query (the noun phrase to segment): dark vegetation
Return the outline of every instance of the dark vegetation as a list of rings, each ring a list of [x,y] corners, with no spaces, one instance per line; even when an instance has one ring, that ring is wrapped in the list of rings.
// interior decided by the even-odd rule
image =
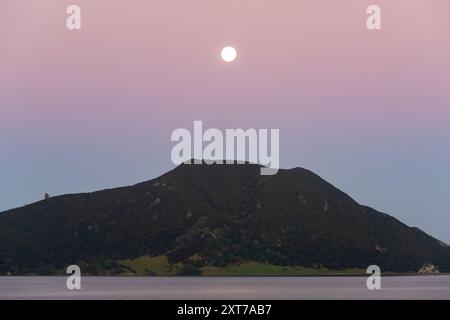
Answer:
[[[361,268],[377,263],[383,271],[402,272],[415,272],[427,262],[431,262],[445,272],[450,272],[450,248],[418,229],[409,227],[391,216],[361,205],[310,171],[299,168],[284,170],[273,176],[261,176],[258,165],[204,165],[182,165],[156,179],[132,186],[89,193],[57,196],[0,214],[0,274],[56,274],[71,264],[79,264],[85,272],[92,274],[116,274],[123,271],[116,261],[144,256],[167,255],[171,264],[182,264],[179,274],[195,275],[204,266],[224,266],[244,260],[262,262],[284,266],[298,266],[334,269]]]

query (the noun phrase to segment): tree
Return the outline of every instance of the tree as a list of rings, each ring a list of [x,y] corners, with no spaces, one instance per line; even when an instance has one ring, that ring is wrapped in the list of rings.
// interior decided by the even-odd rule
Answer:
[[[50,197],[51,196],[47,193],[44,194],[44,199],[49,199]]]

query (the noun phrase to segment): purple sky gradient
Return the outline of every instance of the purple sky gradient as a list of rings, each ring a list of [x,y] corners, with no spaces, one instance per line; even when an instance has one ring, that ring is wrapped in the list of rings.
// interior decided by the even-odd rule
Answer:
[[[450,242],[450,27],[448,0],[345,0],[341,1],[181,0],[117,1],[95,0],[1,0],[0,10],[0,211],[41,199],[46,191],[52,195],[126,185],[153,178],[172,168],[170,133],[177,128],[184,127],[192,130],[193,120],[204,120],[204,127],[229,128],[280,128],[281,168],[301,166],[312,170],[362,203],[388,213],[445,241]],[[82,8],[82,31],[70,31],[65,28],[66,6],[77,3]],[[366,7],[377,3],[382,9],[382,31],[371,32],[366,29]],[[228,65],[219,59],[220,50],[228,44],[238,50],[238,59]]]

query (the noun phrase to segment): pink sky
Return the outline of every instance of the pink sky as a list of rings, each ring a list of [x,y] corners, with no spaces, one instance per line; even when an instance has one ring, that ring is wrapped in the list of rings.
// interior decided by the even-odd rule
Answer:
[[[153,177],[170,168],[170,132],[179,127],[192,128],[192,120],[203,120],[206,126],[222,128],[252,127],[261,128],[281,128],[281,163],[283,167],[302,166],[312,169],[360,201],[386,211],[449,241],[441,221],[450,222],[447,203],[450,188],[450,173],[446,164],[450,158],[450,28],[448,0],[344,0],[340,1],[184,0],[116,1],[98,0],[1,0],[0,8],[0,147],[6,156],[0,162],[5,173],[0,181],[0,210],[36,200],[45,192],[57,193],[85,191],[131,183]],[[65,26],[66,6],[77,3],[82,9],[82,31],[68,31]],[[382,31],[368,31],[366,27],[366,7],[375,3],[382,8]],[[238,50],[238,60],[229,64],[222,62],[218,55],[225,45],[233,45]],[[94,165],[102,161],[109,161],[107,166]]]

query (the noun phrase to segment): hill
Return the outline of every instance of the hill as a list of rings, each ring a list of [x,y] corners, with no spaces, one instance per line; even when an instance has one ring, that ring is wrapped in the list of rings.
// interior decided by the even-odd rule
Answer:
[[[450,248],[417,228],[410,227],[390,216],[360,204],[310,171],[300,168],[281,170],[275,176],[260,176],[260,166],[251,164],[231,165],[187,165],[183,164],[158,178],[131,186],[86,193],[57,196],[0,214],[0,274],[53,274],[61,272],[70,264],[79,264],[86,273],[97,274],[136,273],[138,261],[158,261],[142,268],[147,274],[199,274],[247,264],[270,266],[270,270],[319,270],[343,270],[349,268],[365,269],[372,264],[378,264],[383,271],[400,272],[416,272],[426,263],[431,262],[443,271],[450,271]]]

